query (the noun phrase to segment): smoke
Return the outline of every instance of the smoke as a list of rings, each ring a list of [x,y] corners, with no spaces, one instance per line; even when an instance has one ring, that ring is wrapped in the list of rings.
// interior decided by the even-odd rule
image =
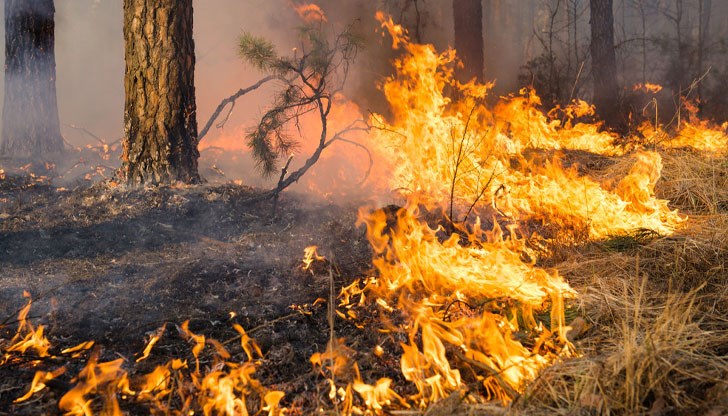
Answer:
[[[124,48],[122,26],[122,0],[88,0],[60,1],[56,0],[56,49],[58,101],[61,123],[82,126],[100,137],[111,140],[121,137],[123,124],[123,106]],[[293,47],[296,15],[285,0],[261,1],[218,0],[199,0],[194,2],[195,12],[195,37],[197,58],[196,77],[198,116],[200,123],[205,122],[221,99],[258,80],[262,75],[244,64],[237,54],[237,38],[242,31],[246,30],[268,38],[282,49]],[[262,90],[255,96],[240,102],[230,121],[231,125],[252,121],[266,102],[266,91]],[[67,139],[74,144],[89,142],[83,133],[61,126]],[[0,7],[0,30],[4,31],[4,13]],[[4,65],[4,52],[0,57],[0,63]],[[4,93],[4,88],[0,82],[0,95]],[[4,73],[0,72],[0,80],[4,82]]]
[[[93,138],[67,125],[83,127],[110,143],[123,135],[123,108],[124,46],[122,28],[122,0],[56,0],[56,48],[58,105],[62,131],[67,141],[76,147],[94,143]],[[523,64],[532,61],[532,71],[545,70],[538,59],[550,42],[560,66],[558,74],[563,77],[563,91],[567,96],[573,89],[575,97],[589,98],[588,30],[588,1],[557,2],[549,0],[532,0],[520,2],[483,2],[486,79],[496,79],[496,93],[503,94],[516,91],[523,82],[531,82],[535,78],[519,79]],[[307,4],[301,0],[195,0],[196,85],[198,125],[204,125],[221,99],[257,81],[264,76],[242,61],[237,52],[238,36],[244,31],[267,38],[285,55],[298,45],[297,28],[304,22],[294,8]],[[352,68],[344,93],[366,115],[369,111],[386,115],[387,109],[376,86],[393,71],[389,63],[396,54],[389,49],[390,41],[377,31],[379,25],[374,19],[375,10],[383,10],[408,27],[412,36],[443,51],[453,43],[452,6],[451,1],[393,0],[363,1],[317,0],[317,4],[325,15],[328,28],[332,33],[349,27],[364,39],[366,47]],[[240,98],[223,130],[214,128],[202,142],[202,148],[223,145],[229,149],[244,149],[245,130],[255,124],[270,102],[275,86],[271,84]],[[254,185],[271,184],[261,180],[249,158],[242,153],[222,154],[207,150],[202,153],[202,175],[208,178],[235,179]],[[650,49],[643,58],[638,43],[624,43],[619,50],[624,87],[641,77],[643,60],[647,61],[646,80],[658,83],[670,56],[650,42]],[[640,16],[633,7],[618,0],[615,7],[618,42],[641,37]],[[675,30],[664,15],[672,11],[647,9],[647,37],[656,38],[674,34]],[[685,40],[695,38],[695,31],[688,30],[696,20],[696,11],[690,8],[684,18]],[[710,26],[705,36],[713,40],[725,37],[725,25],[716,23]],[[724,15],[726,6],[714,4],[714,14]],[[225,173],[224,178],[213,171],[213,167]],[[0,94],[4,94],[4,84],[0,78]],[[326,173],[319,168],[318,177],[325,177]],[[714,64],[706,57],[704,67]],[[5,23],[0,7],[0,25]],[[336,152],[357,151],[343,148]],[[4,26],[0,33],[4,40]]]

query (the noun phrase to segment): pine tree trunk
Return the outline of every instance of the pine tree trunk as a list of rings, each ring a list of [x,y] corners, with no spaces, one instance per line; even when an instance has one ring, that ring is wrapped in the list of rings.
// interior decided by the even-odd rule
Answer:
[[[619,125],[619,89],[617,79],[616,57],[614,43],[614,33],[613,0],[590,0],[590,10],[592,70],[594,95],[593,101],[598,113],[607,124],[613,126]]]
[[[124,28],[126,69],[124,82],[126,98],[124,119],[125,132],[122,175],[127,184],[132,186],[176,182],[199,183],[198,164],[196,109],[194,81],[195,57],[193,35],[193,13],[192,0],[124,0]]]
[[[458,80],[465,82],[475,77],[479,81],[483,82],[484,72],[484,53],[483,26],[482,22],[483,18],[482,0],[453,0],[454,24],[454,43],[459,57],[465,66],[457,72]]]
[[[0,145],[0,155],[6,157],[41,162],[56,159],[63,150],[63,141],[60,130],[55,83],[56,77],[54,46],[54,7],[53,0],[5,0],[5,93],[4,100],[2,138]]]

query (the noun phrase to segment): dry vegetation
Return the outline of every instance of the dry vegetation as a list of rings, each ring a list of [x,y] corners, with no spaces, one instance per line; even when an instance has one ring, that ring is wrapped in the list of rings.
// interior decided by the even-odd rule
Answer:
[[[555,264],[579,293],[578,304],[583,320],[577,321],[581,335],[575,343],[581,357],[565,360],[545,370],[515,403],[514,410],[528,414],[701,414],[720,415],[728,412],[728,287],[725,282],[728,277],[728,164],[723,157],[710,158],[688,150],[663,153],[665,168],[657,190],[659,197],[673,201],[673,207],[691,216],[684,228],[671,237],[650,237],[647,242],[640,236],[623,236],[574,248],[563,248],[569,252],[555,256],[569,259]]]

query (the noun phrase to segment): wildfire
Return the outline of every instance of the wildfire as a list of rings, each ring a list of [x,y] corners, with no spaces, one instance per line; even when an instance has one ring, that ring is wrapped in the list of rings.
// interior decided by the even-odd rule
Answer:
[[[444,398],[475,380],[493,397],[508,402],[547,364],[574,352],[565,335],[564,300],[576,294],[557,272],[535,267],[536,254],[529,247],[528,236],[519,231],[519,224],[538,221],[545,227],[560,229],[585,228],[587,237],[600,238],[645,228],[668,235],[685,220],[653,194],[662,166],[658,152],[641,150],[627,156],[624,149],[614,144],[616,135],[599,131],[600,124],[580,121],[594,115],[594,108],[581,100],[546,114],[539,110],[540,100],[533,90],[524,89],[519,95],[505,98],[491,108],[484,103],[492,84],[460,83],[452,78],[456,56],[452,50],[440,54],[430,45],[411,44],[404,30],[380,13],[379,20],[393,38],[393,46],[404,51],[394,63],[396,74],[386,80],[382,89],[391,107],[391,121],[374,114],[369,123],[374,126],[369,142],[386,149],[376,153],[389,155],[387,165],[389,188],[399,190],[407,199],[405,206],[394,213],[383,210],[360,210],[359,222],[367,227],[367,237],[375,253],[376,276],[343,289],[340,306],[350,311],[339,316],[356,320],[352,309],[373,300],[384,316],[395,313],[405,314],[405,323],[396,325],[386,318],[385,330],[403,333],[408,341],[402,343],[401,369],[405,378],[413,383],[419,393],[405,400],[424,406]],[[606,157],[629,156],[633,163],[625,177],[605,179],[587,176],[574,167],[565,167],[558,152],[544,159],[540,153],[561,150],[581,150]],[[366,385],[356,375],[345,387],[332,385],[330,399],[349,404],[352,384],[371,410],[380,409],[394,396],[375,399],[376,386]],[[342,356],[330,345],[325,353],[340,360]],[[425,220],[433,215],[442,219],[433,227]],[[375,385],[389,390],[389,381],[383,378]],[[491,217],[487,231],[478,215]],[[314,364],[322,365],[322,356],[315,356]]]
[[[376,155],[380,176],[370,180],[399,192],[405,202],[397,209],[361,208],[357,223],[364,226],[374,254],[372,274],[342,289],[335,306],[332,271],[328,315],[331,334],[326,350],[311,355],[310,362],[328,384],[328,397],[342,414],[381,414],[391,407],[424,407],[472,386],[507,404],[545,367],[576,352],[567,339],[566,302],[577,294],[557,271],[540,268],[533,241],[548,241],[539,231],[585,230],[582,238],[600,239],[645,228],[668,236],[686,220],[654,194],[663,167],[657,150],[628,150],[615,144],[616,135],[600,131],[599,123],[589,122],[595,108],[580,99],[545,114],[534,90],[526,89],[489,107],[485,100],[493,84],[460,83],[452,77],[457,58],[454,51],[437,52],[433,46],[411,43],[405,30],[380,13],[377,17],[403,55],[394,62],[396,74],[386,79],[381,88],[391,107],[391,118],[372,114],[368,124],[374,127],[366,139],[370,157]],[[72,380],[75,386],[60,399],[59,408],[71,415],[88,415],[101,408],[94,398],[101,396],[103,414],[121,415],[119,400],[129,398],[150,404],[157,412],[167,412],[173,399],[182,415],[201,408],[204,414],[247,415],[253,398],[269,416],[285,414],[282,391],[267,388],[254,377],[264,353],[242,326],[232,325],[240,338],[241,359],[235,360],[224,344],[191,331],[187,320],[177,330],[190,346],[190,361],[175,357],[148,373],[130,376],[123,358],[101,363],[97,352],[92,354],[83,370]],[[335,316],[356,322],[365,306],[376,309],[381,333],[395,334],[400,346],[400,370],[416,394],[398,394],[391,378],[383,377],[370,384],[362,378],[354,351],[333,334]],[[662,148],[691,146],[699,150],[725,152],[728,147],[725,129],[690,120],[682,125],[676,138],[669,138],[662,126],[642,125],[641,134]],[[32,350],[37,357],[47,357],[52,344],[27,319],[31,301],[19,313],[19,329],[3,352],[3,362]],[[563,157],[564,152],[577,150],[630,162],[626,175],[598,177],[586,174]],[[24,402],[69,370],[38,371],[27,393],[15,400]],[[153,333],[135,362],[145,361],[165,334],[166,324]],[[295,7],[303,19],[327,20],[318,5],[306,4]],[[313,263],[325,260],[312,245],[304,250],[303,269],[313,273]],[[74,358],[91,349],[94,343],[85,343],[61,352]],[[657,94],[659,87],[647,84],[638,88]],[[312,181],[307,188],[322,192],[325,187]],[[379,358],[386,352],[379,344],[372,353]],[[359,112],[349,107],[346,116]]]
[[[715,125],[707,121],[703,121],[694,116],[689,116],[687,121],[683,122],[676,134],[670,134],[660,125],[656,126],[648,122],[643,123],[639,129],[640,133],[646,138],[648,142],[657,144],[664,148],[691,148],[703,152],[707,152],[719,155],[725,155],[728,151],[728,136],[726,132],[728,129],[728,122],[721,125]]]
[[[453,52],[437,53],[431,45],[411,44],[390,21],[381,16],[382,22],[406,53],[394,63],[398,73],[385,81],[383,89],[394,113],[393,122],[386,123],[381,116],[374,119],[373,141],[391,149],[389,163],[393,171],[391,187],[421,194],[418,202],[431,207],[449,205],[449,214],[455,222],[472,211],[490,216],[493,209],[516,222],[537,220],[566,227],[588,228],[588,235],[596,239],[645,227],[667,235],[684,220],[667,207],[667,201],[656,200],[652,191],[661,169],[660,156],[654,152],[643,151],[642,156],[635,156],[635,165],[623,182],[644,184],[644,188],[635,189],[624,185],[615,190],[612,184],[581,174],[576,168],[564,169],[558,155],[549,160],[527,156],[527,149],[550,151],[563,149],[582,150],[606,156],[622,155],[625,151],[613,144],[615,135],[598,131],[599,125],[576,122],[577,118],[593,114],[592,107],[580,101],[546,115],[536,108],[541,102],[533,91],[525,90],[518,96],[505,98],[492,109],[483,104],[482,95],[488,91],[489,85],[459,84],[452,78]],[[461,99],[455,101],[444,94],[445,87],[457,90]]]

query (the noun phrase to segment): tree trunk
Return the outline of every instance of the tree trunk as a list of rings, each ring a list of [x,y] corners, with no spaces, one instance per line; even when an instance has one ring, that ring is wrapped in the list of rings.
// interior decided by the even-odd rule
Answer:
[[[613,0],[590,0],[590,10],[592,70],[594,95],[593,100],[598,113],[607,124],[614,127],[620,125],[619,114],[619,90],[617,79],[616,57],[614,43]]]
[[[453,0],[454,24],[454,38],[455,48],[464,65],[465,66],[458,71],[457,76],[459,80],[464,82],[475,78],[482,83],[484,76],[484,61],[483,16],[482,0]]]
[[[0,155],[16,159],[22,159],[40,162],[51,160],[59,156],[63,150],[63,141],[60,130],[55,83],[56,77],[54,46],[54,7],[53,0],[5,0],[5,93],[4,100],[2,138],[0,145]]]
[[[699,0],[699,14],[698,53],[697,71],[696,78],[697,80],[704,74],[704,61],[706,49],[710,35],[710,19],[712,12],[712,0]],[[697,82],[697,97],[699,102],[702,103],[703,89],[703,82]]]
[[[124,116],[125,130],[123,161],[121,175],[129,186],[175,182],[196,183],[200,181],[198,170],[197,130],[194,79],[195,57],[193,35],[193,13],[192,0],[124,0],[124,28],[126,69],[124,82],[126,99]]]

